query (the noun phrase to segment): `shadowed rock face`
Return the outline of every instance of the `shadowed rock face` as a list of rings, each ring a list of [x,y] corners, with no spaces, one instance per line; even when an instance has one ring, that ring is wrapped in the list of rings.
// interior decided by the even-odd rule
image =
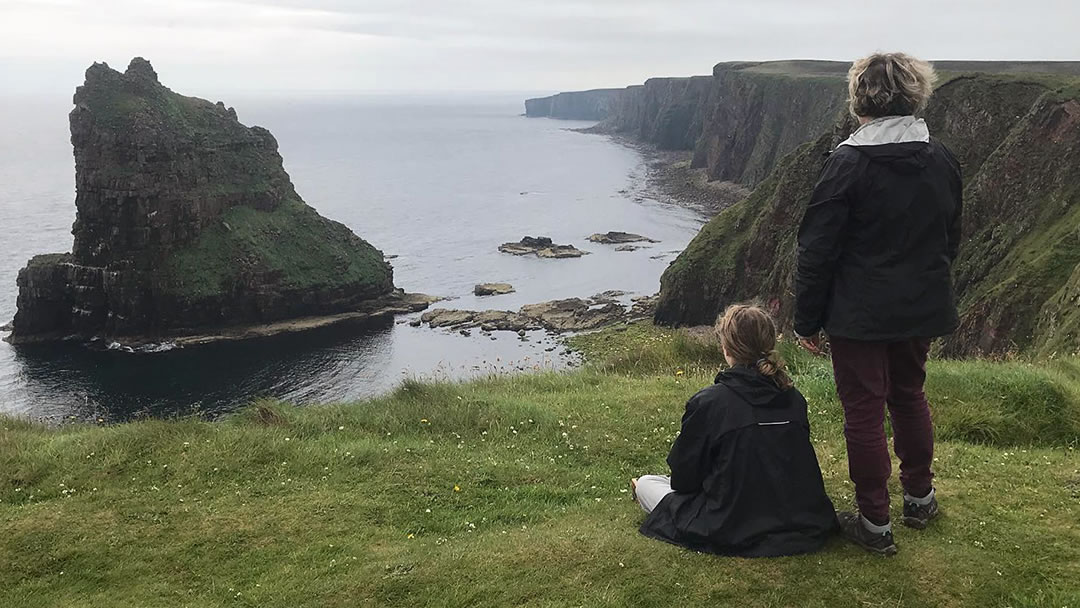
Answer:
[[[274,211],[284,202],[299,199],[282,165],[275,138],[265,129],[241,125],[232,109],[205,100],[177,95],[160,84],[151,65],[137,57],[123,74],[99,63],[87,69],[85,84],[77,88],[69,118],[76,165],[76,205],[78,212],[74,228],[74,257],[82,264],[104,265],[121,260],[135,260],[152,266],[158,257],[194,240],[210,224],[219,220],[227,209],[240,205],[262,211]]]
[[[299,197],[282,165],[275,138],[265,128],[242,126],[231,107],[177,94],[162,85],[149,62],[136,57],[123,74],[99,63],[87,69],[85,83],[76,90],[70,121],[76,168],[76,216],[72,253],[37,256],[19,274],[18,310],[11,339],[16,342],[72,336],[152,336],[181,334],[216,326],[268,323],[294,317],[342,313],[377,298],[393,296],[392,271],[380,252],[342,225],[321,217]]]

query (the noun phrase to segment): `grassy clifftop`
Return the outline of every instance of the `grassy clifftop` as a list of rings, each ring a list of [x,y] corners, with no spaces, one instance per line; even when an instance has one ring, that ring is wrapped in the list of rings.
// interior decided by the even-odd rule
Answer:
[[[944,516],[925,532],[897,529],[901,553],[891,561],[876,558],[837,540],[819,554],[783,559],[727,559],[687,552],[637,535],[642,513],[625,492],[629,476],[664,471],[664,456],[678,427],[684,400],[710,380],[720,360],[717,350],[670,331],[639,325],[577,339],[594,364],[574,373],[495,377],[464,384],[406,383],[392,395],[358,404],[301,409],[265,402],[221,423],[182,420],[49,430],[10,419],[0,423],[0,605],[23,606],[595,606],[739,605],[744,606],[1065,606],[1080,603],[1080,529],[1080,461],[1075,450],[1080,427],[1080,364],[1071,359],[1040,367],[1017,363],[932,362],[929,384],[939,435],[935,467]],[[840,507],[851,503],[840,419],[827,362],[789,351],[797,383],[810,400],[813,437],[829,493]]]
[[[959,157],[965,173],[964,239],[956,269],[962,319],[962,330],[945,344],[946,352],[956,355],[1021,351],[1050,355],[1080,351],[1080,329],[1077,325],[1078,292],[1074,275],[1080,261],[1080,214],[1080,180],[1080,103],[1074,79],[1045,75],[1003,75],[967,74],[952,76],[939,87],[925,115],[933,135],[943,140]],[[663,275],[657,321],[673,325],[708,324],[730,302],[756,299],[769,304],[785,322],[793,315],[791,284],[795,253],[795,231],[825,156],[854,126],[846,116],[832,130],[787,156],[749,198],[715,217]]]

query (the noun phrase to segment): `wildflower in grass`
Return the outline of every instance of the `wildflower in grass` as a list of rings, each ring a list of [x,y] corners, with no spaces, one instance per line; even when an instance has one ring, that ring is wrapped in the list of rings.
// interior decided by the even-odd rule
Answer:
[[[453,488],[453,491],[456,492],[461,492],[461,489],[459,485],[455,484]]]
[[[680,369],[675,372],[676,377],[677,376],[683,376],[685,372],[681,369]]]
[[[409,533],[407,536],[408,539],[412,539],[416,537],[415,536],[413,533]]]

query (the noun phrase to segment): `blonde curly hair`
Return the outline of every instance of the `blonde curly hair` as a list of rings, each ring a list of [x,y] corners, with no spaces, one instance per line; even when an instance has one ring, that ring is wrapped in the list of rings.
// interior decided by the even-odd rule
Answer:
[[[854,62],[848,73],[849,95],[849,109],[853,116],[875,118],[886,116],[915,114],[925,109],[937,80],[937,74],[930,63],[903,53],[876,53]]]

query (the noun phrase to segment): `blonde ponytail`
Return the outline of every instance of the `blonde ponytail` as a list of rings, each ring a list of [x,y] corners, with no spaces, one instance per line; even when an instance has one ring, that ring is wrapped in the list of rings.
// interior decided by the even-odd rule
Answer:
[[[729,307],[716,323],[716,330],[726,353],[738,363],[755,367],[758,372],[772,380],[780,389],[787,390],[793,386],[793,382],[786,370],[785,362],[776,348],[776,339],[777,331],[770,315],[758,306],[734,305]]]
[[[763,375],[773,380],[779,388],[785,390],[793,387],[793,382],[788,374],[786,370],[785,363],[778,350],[772,349],[756,362],[756,369]]]

